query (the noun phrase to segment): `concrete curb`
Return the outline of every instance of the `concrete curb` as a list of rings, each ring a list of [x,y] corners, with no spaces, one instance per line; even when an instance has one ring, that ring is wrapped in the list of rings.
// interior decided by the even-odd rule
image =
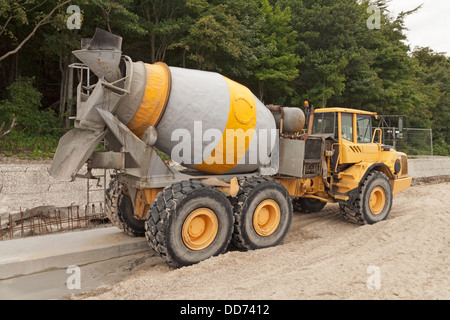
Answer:
[[[23,275],[27,275],[53,269],[65,269],[72,265],[78,266],[147,251],[152,251],[145,238],[133,238],[127,236],[117,228],[113,227],[105,228],[34,237],[4,241],[0,243],[0,280],[6,279]]]

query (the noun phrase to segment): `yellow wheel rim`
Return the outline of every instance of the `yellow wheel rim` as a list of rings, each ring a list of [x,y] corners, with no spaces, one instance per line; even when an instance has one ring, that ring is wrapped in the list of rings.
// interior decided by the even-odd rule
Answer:
[[[372,191],[369,198],[369,207],[372,213],[372,214],[376,215],[380,214],[383,210],[385,206],[386,201],[386,197],[384,189],[380,187],[375,187]]]
[[[205,208],[201,208],[196,210],[189,214],[185,221],[183,225],[182,232],[182,238],[184,243],[189,249],[197,251],[204,249],[212,243],[216,236],[218,232],[218,221],[217,217],[213,211],[209,209]]]
[[[274,233],[278,227],[280,222],[280,208],[276,201],[269,199],[260,203],[256,209],[253,216],[253,225],[255,230],[259,235],[264,236],[268,236]]]

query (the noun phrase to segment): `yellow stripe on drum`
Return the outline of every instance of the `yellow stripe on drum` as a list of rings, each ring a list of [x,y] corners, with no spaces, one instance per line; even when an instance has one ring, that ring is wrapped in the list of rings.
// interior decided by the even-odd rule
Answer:
[[[163,114],[168,102],[171,86],[171,77],[169,67],[164,63],[158,62],[152,65],[148,64],[145,64],[147,74],[146,75],[146,87],[142,101],[134,116],[126,126],[137,136],[141,138],[147,129],[151,126],[156,126],[159,122]]]
[[[230,109],[227,123],[221,139],[209,157],[201,164],[193,168],[203,172],[215,174],[222,174],[234,168],[245,155],[254,136],[257,116],[257,108],[254,96],[250,90],[244,86],[224,77],[229,88],[230,94]]]

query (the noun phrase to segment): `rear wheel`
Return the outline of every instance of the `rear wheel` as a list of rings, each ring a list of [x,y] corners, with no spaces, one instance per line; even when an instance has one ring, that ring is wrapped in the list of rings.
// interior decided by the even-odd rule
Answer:
[[[287,190],[278,182],[271,179],[260,177],[250,177],[239,180],[240,189],[236,197],[231,199],[234,206],[234,211],[235,221],[232,242],[236,247],[242,250],[250,250],[264,248],[278,245],[283,240],[287,233],[292,220],[292,204]]]
[[[150,244],[157,254],[164,258],[169,265],[176,267],[180,267],[194,264],[224,252],[228,246],[231,239],[233,224],[232,206],[223,193],[215,188],[193,181],[184,181],[167,187],[157,195],[156,199],[152,203],[147,214],[146,231],[146,236]]]
[[[369,174],[362,185],[358,196],[353,205],[345,204],[340,204],[340,210],[345,219],[358,224],[373,224],[385,220],[388,216],[392,207],[393,197],[391,184],[387,176],[381,172],[375,171]]]
[[[311,198],[294,198],[292,201],[294,210],[304,213],[315,213],[320,211],[326,206],[326,202],[323,202],[317,199]]]
[[[112,179],[106,191],[105,212],[112,224],[120,229],[129,236],[138,237],[144,236],[145,232],[145,221],[141,220],[135,218],[131,200],[128,194],[125,192],[126,188],[125,184],[121,183],[116,179]]]

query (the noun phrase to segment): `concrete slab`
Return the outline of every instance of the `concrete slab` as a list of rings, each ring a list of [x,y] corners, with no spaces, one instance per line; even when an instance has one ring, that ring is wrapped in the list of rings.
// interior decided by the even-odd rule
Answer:
[[[4,280],[0,280],[0,300],[32,300],[55,299],[70,299],[72,295],[76,295],[86,293],[92,290],[105,288],[107,286],[113,285],[130,277],[139,272],[152,274],[156,265],[165,265],[162,258],[153,255],[151,251],[139,253],[80,266],[79,273],[79,277],[80,283],[78,287],[68,285],[73,274],[64,269],[57,269],[24,276],[16,277]]]
[[[70,266],[74,265],[78,266],[133,254],[141,252],[152,251],[145,238],[134,238],[127,236],[116,227],[110,227],[81,231],[11,240],[0,242],[0,280],[6,279],[23,275],[27,275],[52,269],[66,269]]]

